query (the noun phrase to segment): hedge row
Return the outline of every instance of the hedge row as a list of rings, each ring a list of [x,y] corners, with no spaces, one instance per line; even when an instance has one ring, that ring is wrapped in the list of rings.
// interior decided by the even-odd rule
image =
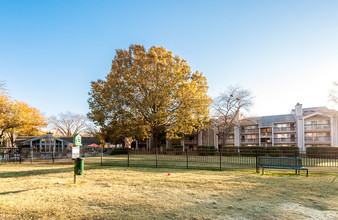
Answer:
[[[201,156],[210,155],[215,155],[216,150],[214,146],[197,146],[197,151],[198,155],[203,155]]]
[[[175,155],[179,155],[183,154],[183,146],[181,145],[174,145],[173,147],[174,153]]]
[[[306,152],[306,156],[312,158],[329,158],[333,159],[334,158],[338,158],[338,147],[307,147]]]
[[[126,148],[114,148],[116,149],[112,149],[110,155],[115,155],[128,154],[128,149]]]
[[[227,156],[256,156],[256,152],[257,152],[257,156],[280,156],[291,157],[298,156],[299,154],[299,148],[295,146],[295,147],[290,146],[288,147],[276,146],[272,147],[258,146],[242,146],[238,147],[230,146],[226,146],[221,148],[222,155]]]

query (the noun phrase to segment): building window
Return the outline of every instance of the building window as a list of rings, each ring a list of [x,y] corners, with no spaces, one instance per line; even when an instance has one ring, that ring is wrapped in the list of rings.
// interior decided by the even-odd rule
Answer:
[[[267,133],[271,132],[271,128],[269,127],[267,128],[263,128],[262,127],[261,132],[269,132]]]

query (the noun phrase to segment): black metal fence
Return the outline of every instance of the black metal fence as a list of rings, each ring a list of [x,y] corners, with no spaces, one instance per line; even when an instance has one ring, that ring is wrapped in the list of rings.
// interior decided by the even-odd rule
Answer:
[[[280,157],[284,157],[301,158],[304,167],[334,167],[338,168],[338,152],[336,151],[311,154],[302,154],[297,150],[282,150],[260,149],[261,150],[242,149],[238,148],[235,152],[226,148],[219,151],[215,150],[200,150],[194,151],[186,150],[184,151],[175,149],[163,151],[158,149],[146,150],[124,149],[117,149],[112,151],[111,155],[103,157],[103,164],[108,165],[144,166],[161,167],[174,167],[218,169],[249,169],[256,168],[258,159],[259,156]]]
[[[1,147],[0,150],[0,163],[7,162],[13,162],[20,161],[20,150],[17,148],[7,148]]]
[[[81,149],[81,157],[84,157],[86,164],[126,166],[159,167],[179,168],[214,169],[220,170],[231,169],[257,169],[257,165],[258,157],[262,156],[277,157],[284,157],[301,158],[304,167],[320,168],[321,167],[327,168],[326,171],[331,171],[338,172],[338,151],[330,151],[302,154],[298,150],[278,149],[264,148],[260,149],[236,148],[223,148],[220,150],[214,149],[204,150],[198,150],[166,149],[168,150],[158,148],[154,149],[134,149],[122,148],[118,149],[96,148]],[[12,161],[36,163],[41,162],[46,163],[73,163],[71,159],[71,150],[65,150],[61,153],[57,152],[42,153],[28,148],[24,150],[14,149],[6,149],[2,148],[0,152],[0,162],[10,162]]]

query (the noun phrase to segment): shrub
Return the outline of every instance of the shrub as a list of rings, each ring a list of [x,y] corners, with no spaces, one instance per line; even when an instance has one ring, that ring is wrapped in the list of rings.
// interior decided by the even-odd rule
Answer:
[[[173,147],[174,153],[175,155],[179,155],[183,154],[183,146],[181,145],[174,145]]]
[[[113,155],[117,155],[128,154],[128,148],[114,148],[116,149],[112,149],[110,154]]]
[[[258,146],[239,146],[241,147],[233,146],[224,146],[226,147],[222,147],[222,155],[225,156],[238,156],[251,157],[255,157],[257,151],[257,156],[261,156],[282,157],[294,157],[296,153],[298,157],[299,155],[299,148],[297,147],[282,147],[276,146],[272,147]]]
[[[215,147],[216,146],[197,146],[197,149],[198,155],[208,156],[209,155],[215,155],[216,150]]]
[[[266,152],[267,156],[276,157],[295,157],[299,156],[299,148],[296,146],[287,146],[289,147],[283,146],[276,146],[272,147],[266,147]]]
[[[256,156],[256,152],[257,150],[257,155],[260,156],[264,154],[265,148],[266,147],[258,146],[240,146],[239,149],[239,154],[240,156],[244,156],[251,157]]]
[[[338,147],[307,147],[306,150],[306,156],[312,158],[329,158],[333,159],[334,158],[338,158]]]
[[[230,146],[224,146],[220,148],[222,149],[221,150],[222,156],[238,156],[238,147]]]

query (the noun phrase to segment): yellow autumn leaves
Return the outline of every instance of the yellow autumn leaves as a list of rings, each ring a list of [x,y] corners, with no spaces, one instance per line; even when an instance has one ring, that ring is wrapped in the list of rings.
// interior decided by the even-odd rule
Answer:
[[[38,134],[39,128],[46,125],[46,119],[40,111],[35,108],[31,107],[27,104],[16,100],[14,101],[10,100],[6,94],[0,94],[0,137],[1,139],[5,133],[12,143],[14,140],[14,136],[18,134],[18,133],[28,135],[33,135]]]
[[[202,127],[207,120],[209,113],[209,105],[212,99],[207,96],[207,83],[205,78],[202,73],[197,72],[191,73],[190,67],[185,60],[173,55],[171,51],[169,51],[162,47],[151,47],[147,52],[142,45],[131,45],[128,50],[117,50],[111,69],[105,80],[100,80],[93,82],[89,100],[90,112],[88,116],[105,130],[113,129],[116,136],[122,134],[130,137],[141,138],[147,138],[151,135],[155,135],[165,132],[168,138],[176,136],[180,134],[187,134],[197,130]]]

